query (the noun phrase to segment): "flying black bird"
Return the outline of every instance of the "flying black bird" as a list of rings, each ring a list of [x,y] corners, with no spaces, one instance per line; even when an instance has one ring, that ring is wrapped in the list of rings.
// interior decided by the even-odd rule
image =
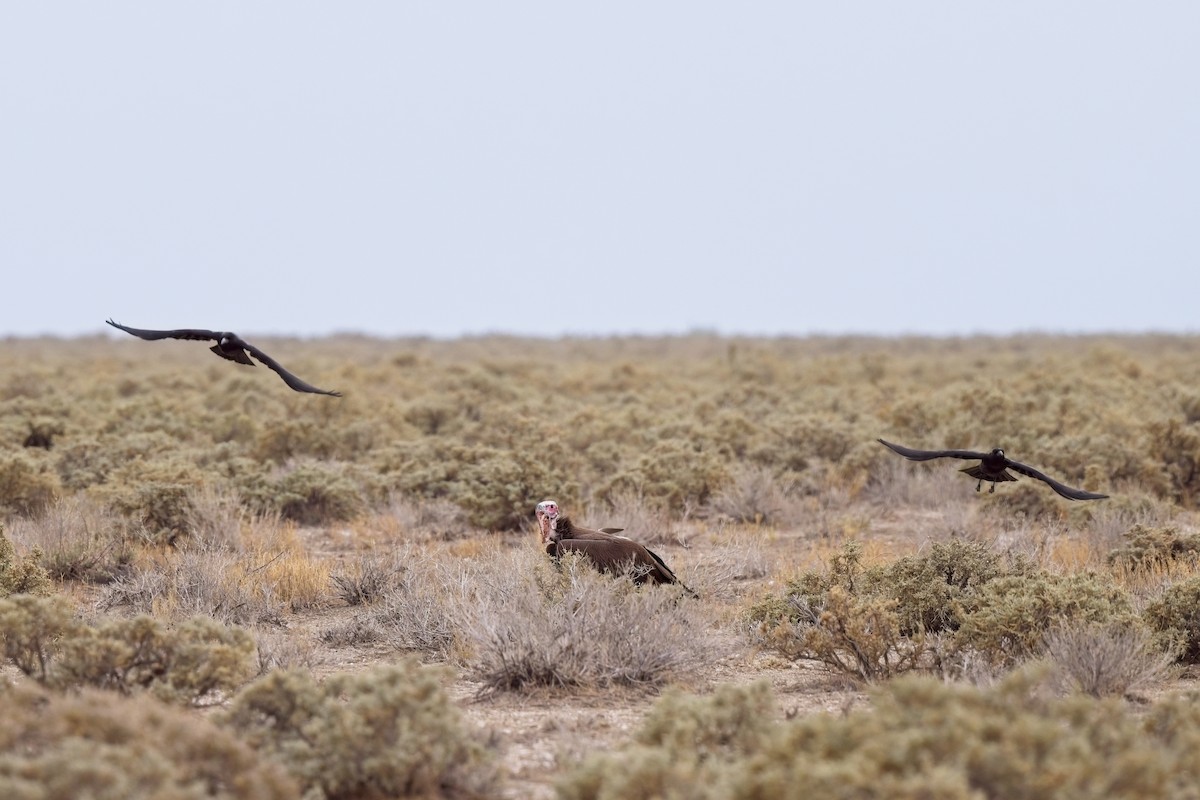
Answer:
[[[289,387],[296,391],[321,394],[337,397],[342,397],[340,392],[319,389],[303,381],[288,371],[272,358],[256,347],[246,342],[234,333],[198,329],[152,330],[131,328],[117,323],[110,319],[106,323],[144,340],[156,340],[168,338],[191,340],[211,340],[218,343],[208,349],[222,358],[255,367],[250,355],[278,374]]]
[[[989,453],[985,453],[962,450],[925,451],[913,449],[890,443],[882,439],[877,439],[880,443],[908,459],[916,461],[923,461],[940,458],[976,459],[981,460],[980,464],[960,470],[977,479],[977,492],[981,487],[983,481],[990,481],[992,485],[989,492],[994,492],[996,482],[1017,480],[1006,471],[1010,469],[1023,475],[1043,481],[1061,496],[1073,500],[1085,500],[1106,499],[1107,495],[1089,492],[1064,485],[1032,467],[1009,459],[1001,448],[995,448]]]

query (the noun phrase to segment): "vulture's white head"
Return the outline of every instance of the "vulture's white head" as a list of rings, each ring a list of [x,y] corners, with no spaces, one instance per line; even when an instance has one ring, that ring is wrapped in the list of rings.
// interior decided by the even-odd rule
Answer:
[[[555,531],[557,520],[560,514],[560,509],[556,501],[552,500],[544,500],[537,505],[536,510],[536,515],[541,532],[543,545],[550,542]]]

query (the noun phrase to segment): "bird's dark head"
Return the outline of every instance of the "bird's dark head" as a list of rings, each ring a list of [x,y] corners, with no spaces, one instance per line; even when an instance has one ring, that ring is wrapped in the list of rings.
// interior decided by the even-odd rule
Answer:
[[[1004,450],[1001,448],[995,448],[991,451],[991,455],[994,457],[1004,458],[1005,456]]]
[[[537,505],[535,512],[540,529],[543,544],[548,544],[553,538],[556,531],[557,523],[560,513],[560,509],[556,501],[548,499],[541,502]]]

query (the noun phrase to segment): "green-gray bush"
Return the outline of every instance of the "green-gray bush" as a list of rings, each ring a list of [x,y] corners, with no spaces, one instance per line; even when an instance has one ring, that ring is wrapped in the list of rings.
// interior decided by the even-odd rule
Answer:
[[[1160,634],[1166,644],[1178,654],[1178,660],[1187,664],[1200,664],[1200,577],[1193,577],[1171,586],[1158,599],[1147,606],[1142,616],[1151,629]]]
[[[909,675],[875,689],[872,709],[841,716],[814,714],[787,721],[770,720],[770,701],[760,686],[727,688],[709,697],[668,696],[652,711],[634,743],[617,752],[590,755],[561,780],[557,788],[561,800],[652,800],[713,800],[729,798],[788,798],[969,800],[1019,797],[1031,800],[1084,800],[1094,797],[1165,800],[1191,796],[1200,774],[1194,750],[1200,740],[1200,711],[1195,698],[1170,698],[1144,714],[1131,712],[1117,701],[1078,696],[1054,700],[1041,690],[1039,671],[1014,673],[997,687],[984,689]]]
[[[1058,621],[1106,623],[1136,620],[1126,592],[1091,574],[1061,576],[1035,571],[1031,562],[1021,557],[996,554],[983,544],[956,540],[931,546],[927,553],[864,569],[861,564],[861,545],[850,541],[831,560],[828,570],[807,572],[789,583],[783,597],[766,597],[749,611],[766,642],[789,658],[818,661],[856,678],[873,681],[913,669],[933,668],[933,654],[926,650],[928,634],[945,634],[939,651],[944,655],[980,654],[989,664],[1007,666],[1038,654],[1045,633]]]
[[[495,781],[486,750],[465,728],[461,715],[442,688],[443,670],[423,667],[413,658],[358,674],[338,674],[319,684],[305,671],[275,670],[236,694],[222,724],[245,738],[257,750],[284,765],[302,787],[306,797],[345,800],[367,798],[469,796]]]
[[[895,598],[905,632],[938,632],[957,629],[960,623],[956,615],[960,602],[979,590],[985,583],[1002,576],[1031,574],[1035,568],[1029,560],[1019,555],[998,553],[985,543],[956,539],[932,544],[926,552],[901,558],[868,571],[867,578],[871,593]]]
[[[202,705],[226,694],[254,675],[254,640],[245,630],[225,626],[206,617],[195,617],[170,630],[149,616],[109,620],[92,627],[76,619],[68,601],[58,596],[39,598],[27,594],[0,599],[0,638],[5,656],[24,673],[50,688],[64,690],[87,686],[108,689],[127,694],[143,689],[166,701],[181,704]]]
[[[18,557],[10,540],[5,535],[3,523],[0,523],[0,598],[16,593],[33,594],[48,594],[51,590],[51,582],[46,570],[39,564],[43,557],[41,550],[35,547],[25,558]]]
[[[131,489],[114,492],[111,500],[113,507],[139,525],[150,542],[162,544],[173,544],[178,538],[187,534],[192,513],[191,500],[192,484],[155,480],[135,485]]]
[[[273,478],[264,482],[260,479],[246,494],[260,511],[275,512],[302,525],[322,525],[351,519],[366,508],[366,501],[360,480],[354,476],[354,470],[338,464],[312,461],[297,461],[284,468]]]
[[[31,684],[0,687],[0,795],[8,800],[226,800],[299,800],[300,792],[282,768],[261,757],[230,732],[197,715],[164,705],[146,696],[128,698],[94,690],[54,695]]]
[[[1186,534],[1171,526],[1155,527],[1138,523],[1123,535],[1126,544],[1109,552],[1106,557],[1108,564],[1132,570],[1160,567],[1180,559],[1189,559],[1194,562],[1200,553],[1200,534]]]
[[[1039,654],[1045,634],[1055,626],[1066,624],[1135,624],[1137,620],[1128,594],[1107,578],[1088,573],[1062,575],[1043,573],[1001,576],[985,583],[974,593],[960,602],[960,626],[954,635],[955,648],[966,649],[981,655],[992,664],[1009,665]]]
[[[10,452],[0,455],[0,514],[36,514],[57,496],[61,489],[57,475],[50,466],[48,456],[39,455],[44,451],[38,451],[39,454],[32,455],[26,452]]]

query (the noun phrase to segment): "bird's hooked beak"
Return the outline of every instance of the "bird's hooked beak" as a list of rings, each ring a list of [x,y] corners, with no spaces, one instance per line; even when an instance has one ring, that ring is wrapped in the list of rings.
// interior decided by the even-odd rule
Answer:
[[[536,515],[539,525],[543,544],[548,544],[555,538],[557,521],[560,513],[559,505],[554,500],[545,500],[538,504],[536,511]]]

